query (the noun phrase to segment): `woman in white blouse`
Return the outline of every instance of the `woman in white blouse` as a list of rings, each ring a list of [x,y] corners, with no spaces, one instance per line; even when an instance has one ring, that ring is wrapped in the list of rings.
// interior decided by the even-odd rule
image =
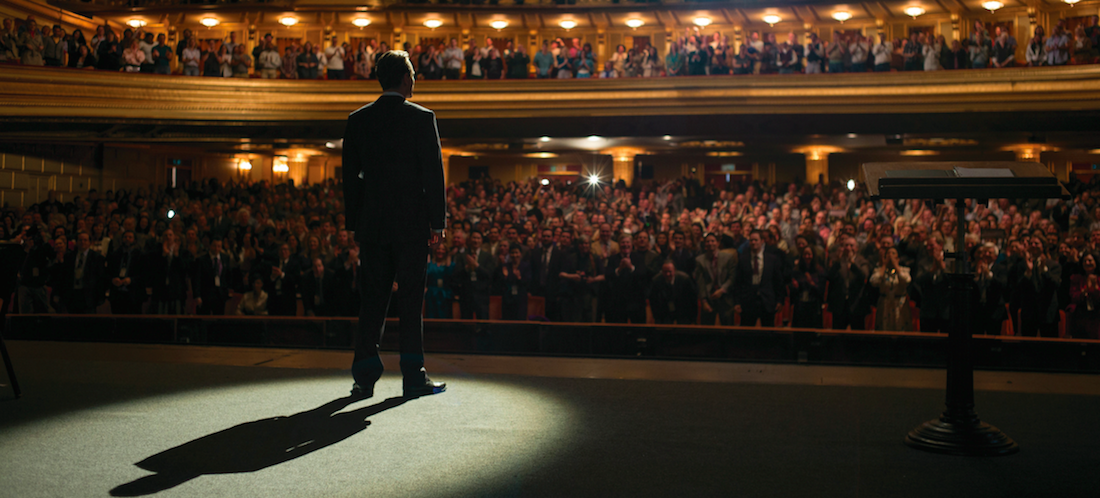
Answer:
[[[237,308],[237,315],[262,316],[268,315],[268,296],[263,289],[263,281],[260,277],[255,277],[252,282],[252,290],[244,295]]]

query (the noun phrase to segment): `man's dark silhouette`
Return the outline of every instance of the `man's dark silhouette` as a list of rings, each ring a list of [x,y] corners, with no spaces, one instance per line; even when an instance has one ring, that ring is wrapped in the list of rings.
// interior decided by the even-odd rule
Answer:
[[[406,51],[390,51],[381,56],[376,65],[377,76],[384,92],[376,101],[355,111],[349,116],[343,144],[343,182],[346,205],[346,226],[355,232],[355,238],[361,248],[362,302],[352,370],[354,381],[353,395],[372,396],[374,384],[384,371],[378,350],[394,283],[398,284],[396,303],[398,312],[401,355],[400,365],[404,380],[404,394],[411,397],[442,392],[446,384],[429,380],[424,369],[422,307],[429,245],[440,242],[446,223],[446,211],[441,152],[434,112],[407,101],[413,94],[414,72]]]

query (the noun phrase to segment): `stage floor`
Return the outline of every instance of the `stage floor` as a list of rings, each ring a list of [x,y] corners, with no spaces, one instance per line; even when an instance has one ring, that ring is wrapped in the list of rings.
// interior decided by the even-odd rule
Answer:
[[[383,377],[372,399],[348,403],[349,352],[208,347],[13,341],[9,345],[25,397],[15,400],[6,386],[0,395],[0,496],[31,497],[133,496],[144,495],[201,497],[466,496],[805,496],[934,497],[1019,496],[1096,497],[1100,491],[1100,376],[1006,372],[977,372],[977,413],[1021,444],[1018,454],[993,458],[966,458],[930,454],[908,448],[902,441],[907,431],[942,411],[944,372],[935,370],[730,363],[439,355],[428,358],[429,374],[448,383],[447,393],[408,401],[400,399],[400,378],[392,372]],[[396,357],[386,355],[387,367],[396,368]]]

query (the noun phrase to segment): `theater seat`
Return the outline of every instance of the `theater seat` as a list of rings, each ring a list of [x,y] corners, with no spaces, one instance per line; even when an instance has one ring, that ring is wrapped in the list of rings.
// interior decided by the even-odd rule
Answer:
[[[541,316],[545,317],[545,298],[541,296],[536,296],[528,294],[528,316]]]
[[[916,306],[913,300],[909,299],[907,302],[909,307],[912,325],[912,331],[917,332],[921,331],[920,324],[920,308]]]
[[[502,296],[496,295],[491,295],[489,305],[489,320],[502,320]]]
[[[875,306],[870,307],[870,312],[865,318],[865,330],[870,331],[874,331],[876,322],[877,314],[877,307]]]

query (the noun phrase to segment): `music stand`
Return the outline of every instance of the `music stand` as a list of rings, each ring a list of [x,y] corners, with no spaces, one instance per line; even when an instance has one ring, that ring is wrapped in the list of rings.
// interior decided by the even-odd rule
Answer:
[[[6,329],[7,319],[7,310],[11,304],[7,299],[12,296],[16,288],[16,280],[18,272],[25,260],[26,254],[21,244],[16,242],[5,242],[0,244],[0,352],[16,398],[21,397],[21,392],[11,360],[3,338],[3,333]]]
[[[946,396],[946,408],[939,419],[928,421],[908,433],[905,444],[924,451],[970,456],[994,456],[1018,452],[1018,445],[997,428],[981,421],[974,410],[973,369],[969,305],[974,276],[970,273],[965,242],[965,199],[976,199],[980,202],[993,198],[1070,198],[1069,193],[1043,164],[1031,162],[910,162],[906,163],[867,163],[862,166],[871,199],[954,199],[957,216],[956,252],[944,255],[956,259],[955,272],[948,275],[954,306],[952,311],[948,342]]]

